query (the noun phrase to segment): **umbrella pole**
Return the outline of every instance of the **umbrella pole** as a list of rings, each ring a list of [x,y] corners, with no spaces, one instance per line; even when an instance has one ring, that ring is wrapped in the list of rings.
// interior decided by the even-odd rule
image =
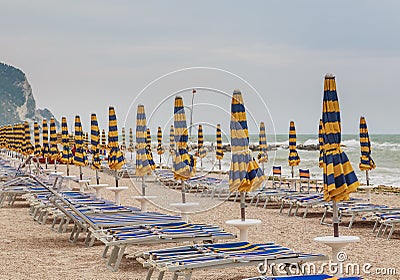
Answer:
[[[368,170],[366,170],[366,178],[367,186],[369,186],[370,185],[369,178]]]
[[[79,166],[80,178],[80,180],[83,180],[83,177],[82,166]]]
[[[202,158],[200,158],[201,168],[201,172],[203,172],[203,162]]]
[[[221,160],[219,158],[219,169],[221,172]]]
[[[67,162],[67,166],[66,173],[67,171],[67,176],[69,176],[69,162]]]
[[[48,169],[48,164],[47,157],[45,157],[45,169]]]
[[[338,211],[337,202],[335,201],[333,201],[333,218],[332,218],[334,233],[334,237],[339,237],[339,224]]]
[[[246,208],[245,201],[245,194],[244,192],[240,192],[240,204],[241,216],[241,220],[244,221],[245,221],[245,206]]]
[[[162,169],[162,156],[160,153],[159,158],[159,168]]]
[[[294,166],[291,167],[291,173],[293,179],[294,177]]]
[[[54,159],[54,169],[56,173],[57,171],[57,161],[58,160]]]
[[[115,170],[115,181],[116,187],[120,186],[118,184],[119,182],[118,177],[117,170]]]
[[[98,186],[100,182],[99,174],[98,176],[98,170],[96,169],[95,171],[96,175],[96,180]]]
[[[146,177],[142,176],[142,196],[145,196],[146,195],[146,191],[145,178]]]
[[[186,203],[185,189],[185,185],[183,180],[181,180],[181,189],[182,199],[182,203]]]

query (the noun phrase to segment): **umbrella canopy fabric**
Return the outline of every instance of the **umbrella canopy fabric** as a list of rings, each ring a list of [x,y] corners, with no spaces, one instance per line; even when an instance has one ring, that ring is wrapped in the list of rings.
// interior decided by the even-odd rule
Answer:
[[[50,156],[49,138],[47,120],[45,119],[43,119],[42,126],[42,154],[44,158],[49,158]]]
[[[268,161],[267,146],[266,135],[266,131],[264,122],[260,122],[259,142],[259,153],[257,157],[260,164],[261,163],[265,163]]]
[[[157,136],[157,140],[158,144],[157,147],[157,151],[158,155],[160,155],[164,154],[164,149],[162,143],[162,131],[160,126],[158,127]]]
[[[219,160],[223,159],[224,153],[222,149],[222,137],[220,124],[217,124],[216,131],[216,159]]]
[[[40,135],[39,126],[37,122],[34,122],[34,156],[37,157],[41,157],[42,153],[42,149],[40,143]]]
[[[61,125],[62,133],[62,145],[63,147],[62,152],[62,156],[60,160],[61,163],[66,164],[71,164],[74,162],[74,158],[72,153],[69,141],[69,137],[67,121],[66,117],[62,117]]]
[[[336,88],[335,76],[326,74],[324,84],[324,92],[323,105],[322,122],[324,131],[323,138],[323,157],[324,191],[324,199],[327,201],[333,201],[337,202],[349,199],[349,194],[357,189],[359,185],[358,180],[350,163],[347,156],[342,150],[340,146],[341,140],[341,124],[339,103]]]
[[[147,128],[146,133],[146,155],[150,166],[153,171],[156,167],[155,163],[153,159],[153,156],[151,146],[151,133],[149,128]]]
[[[361,155],[359,167],[361,171],[368,171],[373,169],[377,166],[376,165],[371,156],[371,145],[367,126],[366,121],[364,117],[360,117],[360,137]]]
[[[106,153],[107,145],[106,140],[106,136],[105,129],[102,130],[101,139],[101,144],[102,154],[105,155]]]
[[[51,118],[50,123],[50,151],[51,159],[54,160],[59,160],[60,158],[60,154],[57,143],[57,134],[55,120],[54,118]]]
[[[108,141],[110,149],[108,159],[108,164],[110,169],[115,170],[120,170],[123,166],[125,162],[125,160],[124,156],[122,152],[119,148],[118,141],[118,135],[117,120],[115,112],[114,107],[110,106],[109,109],[109,131],[108,135],[109,137]]]
[[[249,147],[249,138],[247,122],[245,108],[242,96],[240,91],[236,90],[233,93],[231,107],[231,119],[230,123],[231,141],[231,150],[232,156],[229,174],[229,188],[231,192],[239,191],[240,192],[249,192],[259,187],[266,178],[259,166],[252,156]]]
[[[32,154],[34,150],[34,148],[31,141],[31,134],[29,125],[27,121],[25,121],[24,124],[24,145],[23,154],[27,156],[28,156]]]
[[[174,135],[174,140],[176,144],[175,154],[173,164],[174,179],[179,180],[187,180],[194,176],[196,172],[196,160],[193,156],[188,153],[188,133],[186,121],[186,116],[184,108],[183,100],[181,97],[177,96],[174,103],[174,126],[175,130]]]
[[[319,141],[319,149],[320,153],[319,158],[319,167],[322,168],[323,168],[323,152],[324,138],[323,140],[324,130],[322,120],[323,119],[320,119],[319,124],[319,135],[318,133]]]
[[[170,153],[172,154],[176,153],[174,151],[176,147],[175,144],[175,129],[173,125],[171,125],[170,128]]]
[[[206,156],[207,152],[204,146],[204,143],[203,128],[201,124],[198,127],[198,141],[197,152],[196,156],[198,156],[200,158],[204,158]]]
[[[21,122],[20,124],[17,124],[16,129],[16,151],[21,154],[22,154],[23,150],[24,132],[24,126]]]
[[[93,169],[97,169],[97,170],[101,168],[100,151],[100,132],[99,128],[96,114],[92,113],[94,114],[91,114],[91,132],[90,139],[91,145],[90,150],[91,148],[92,159],[91,168]]]
[[[126,149],[126,140],[125,129],[123,126],[122,131],[122,142],[120,147],[121,151],[125,151]]]
[[[80,117],[78,114],[75,118],[75,146],[74,164],[77,166],[84,166],[88,165],[88,160],[86,152],[84,148],[84,143],[82,127]]]
[[[296,133],[294,121],[291,121],[290,123],[289,136],[289,155],[288,160],[289,166],[298,166],[300,162],[300,158],[297,152],[296,147]]]
[[[129,130],[129,143],[128,150],[129,152],[133,152],[134,150],[133,134],[133,131],[131,127]]]
[[[147,130],[146,118],[144,105],[138,105],[137,111],[136,124],[136,171],[135,176],[145,176],[151,174],[152,168],[149,163],[146,146]]]

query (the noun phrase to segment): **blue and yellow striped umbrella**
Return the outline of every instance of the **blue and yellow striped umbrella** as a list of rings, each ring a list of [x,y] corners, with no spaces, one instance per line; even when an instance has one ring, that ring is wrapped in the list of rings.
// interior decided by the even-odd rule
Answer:
[[[170,153],[173,155],[176,153],[174,152],[176,147],[175,142],[175,129],[173,125],[171,125],[170,128],[170,135],[169,133],[170,139]]]
[[[300,158],[297,152],[296,141],[296,131],[294,121],[291,121],[290,123],[289,136],[289,153],[288,162],[290,167],[298,166],[300,162]],[[292,172],[292,178],[293,176],[293,170]]]
[[[119,148],[118,141],[118,135],[117,120],[115,112],[114,107],[110,106],[109,109],[109,137],[108,141],[110,149],[108,159],[108,164],[110,169],[115,170],[120,170],[123,166],[125,162],[125,160],[124,156],[122,152]]]
[[[90,151],[91,149],[92,159],[91,168],[97,170],[101,169],[100,150],[100,132],[99,128],[96,114],[92,113],[91,116],[91,131],[90,140],[91,144]]]
[[[147,146],[147,130],[146,117],[144,105],[138,105],[137,111],[136,126],[136,171],[135,176],[145,176],[151,174],[152,168],[149,163],[146,146]]]
[[[51,159],[56,161],[60,159],[60,154],[57,143],[57,134],[55,120],[54,118],[51,118],[50,123],[50,151]]]
[[[86,132],[82,135],[84,135],[84,139],[83,143],[85,151],[88,152],[89,150],[89,136],[88,132]]]
[[[37,157],[41,157],[42,155],[42,148],[40,144],[40,135],[39,126],[37,122],[35,120],[34,125],[34,156]]]
[[[157,147],[157,152],[160,156],[161,155],[164,153],[164,149],[162,143],[162,131],[160,126],[158,127],[157,136],[157,140],[158,144]],[[160,159],[161,161],[161,156]]]
[[[126,140],[125,129],[123,126],[122,131],[122,142],[120,148],[123,153],[126,149]]]
[[[367,126],[366,121],[364,117],[360,117],[360,138],[361,154],[359,167],[361,171],[366,171],[366,177],[367,185],[369,185],[369,179],[368,172],[376,167],[376,165],[371,156],[371,145]]]
[[[107,147],[107,143],[105,129],[102,130],[101,139],[101,153],[104,155],[106,155]]]
[[[222,160],[224,156],[224,153],[222,149],[222,137],[220,124],[217,124],[216,129],[216,159],[218,160]]]
[[[324,130],[323,126],[322,119],[320,119],[319,124],[319,131],[318,135],[319,141],[319,149],[320,153],[319,158],[319,167],[322,168],[323,168],[323,151],[324,139],[323,141]]]
[[[47,159],[48,158],[50,157],[49,137],[48,130],[47,119],[43,119],[42,126],[42,156]]]
[[[261,163],[265,163],[268,161],[267,146],[266,135],[266,131],[264,122],[260,122],[259,141],[259,153],[257,157],[260,164]]]
[[[131,127],[129,130],[129,142],[128,151],[132,153],[133,151],[134,153],[134,146],[133,135],[133,131]]]
[[[197,156],[202,159],[203,158],[206,156],[207,152],[204,146],[204,143],[203,128],[201,124],[198,127],[198,143],[197,152],[196,156]]]
[[[153,156],[151,146],[151,135],[150,128],[147,128],[146,133],[146,155],[150,166],[153,171],[156,167],[154,160],[153,161]]]
[[[188,153],[188,131],[186,122],[186,118],[183,101],[181,97],[177,96],[174,103],[174,126],[175,130],[174,134],[174,138],[176,145],[174,160],[173,165],[174,178],[177,180],[187,180],[194,176],[196,172],[196,160],[193,156]]]
[[[34,150],[34,148],[31,141],[31,134],[29,125],[27,121],[25,121],[24,124],[24,147],[23,154],[26,156],[28,156],[32,154]]]
[[[62,145],[63,147],[62,152],[62,156],[60,160],[61,164],[67,164],[67,173],[69,173],[68,166],[69,164],[73,164],[74,160],[70,145],[69,140],[68,126],[66,117],[62,117],[61,123],[62,137]]]
[[[235,89],[232,96],[230,128],[231,138],[231,163],[229,173],[229,186],[230,192],[240,192],[241,208],[241,219],[245,221],[245,208],[244,193],[252,191],[259,187],[266,178],[259,166],[252,156],[251,152],[249,149],[249,137],[247,121],[244,103],[241,92]]]
[[[74,163],[75,165],[80,167],[88,165],[88,160],[86,152],[84,148],[84,143],[82,127],[80,117],[78,114],[75,118],[75,148]]]

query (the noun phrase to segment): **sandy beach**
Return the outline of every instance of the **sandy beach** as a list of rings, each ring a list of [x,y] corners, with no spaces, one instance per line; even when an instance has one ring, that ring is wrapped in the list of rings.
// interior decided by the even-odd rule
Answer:
[[[176,244],[166,244],[150,246],[134,246],[128,247],[128,258],[123,259],[119,271],[113,272],[106,268],[105,261],[101,256],[104,246],[98,242],[94,247],[86,248],[83,243],[83,235],[77,244],[73,244],[68,241],[69,233],[56,233],[50,229],[50,224],[40,225],[34,221],[28,213],[27,203],[19,200],[13,207],[7,206],[0,209],[1,218],[0,225],[2,236],[0,240],[0,279],[7,279],[144,279],[147,272],[136,260],[129,258],[129,254],[138,251],[145,251],[162,247],[172,247]],[[271,204],[264,209],[251,206],[247,207],[247,217],[261,220],[262,224],[250,230],[250,241],[259,243],[271,241],[298,251],[329,254],[329,249],[313,241],[316,236],[332,235],[332,227],[319,225],[323,210],[319,208],[313,209],[306,219],[279,214],[279,209],[277,205]],[[375,238],[371,231],[373,223],[358,218],[351,229],[341,227],[340,231],[342,235],[355,235],[361,238],[360,242],[348,246],[345,250],[348,256],[348,260],[360,264],[371,263],[373,273],[376,268],[393,268],[400,274],[398,259],[400,248],[399,235],[398,230],[390,241],[385,238]],[[228,201],[222,202],[189,194],[188,201],[200,201],[202,206],[218,205],[208,210],[191,216],[192,222],[211,223],[224,227],[228,231],[237,233],[236,229],[225,225],[225,221],[234,218],[239,218],[239,204]],[[193,273],[192,279],[238,279],[259,275],[255,267],[243,267],[243,268],[201,271],[197,271]],[[156,194],[164,201],[179,202],[180,196],[179,191],[172,191],[154,182],[147,182],[149,194]],[[141,207],[138,202],[130,197],[139,193],[134,189],[140,187],[140,181],[121,178],[120,185],[129,186],[129,190],[122,194],[122,204]],[[397,194],[372,194],[373,202],[385,204],[395,207],[400,207],[400,201]],[[387,276],[363,275],[366,279],[400,279],[400,275]],[[101,182],[114,185],[114,178],[101,172]],[[94,172],[89,168],[84,168],[85,176],[94,176]],[[114,197],[110,191],[104,191],[104,197],[110,199]],[[71,173],[77,175],[79,170],[75,167],[71,167]],[[151,205],[148,210],[166,211]],[[362,193],[356,193],[355,197],[366,196]],[[173,276],[167,273],[164,279],[169,279]],[[65,167],[61,166],[59,170],[64,171]]]

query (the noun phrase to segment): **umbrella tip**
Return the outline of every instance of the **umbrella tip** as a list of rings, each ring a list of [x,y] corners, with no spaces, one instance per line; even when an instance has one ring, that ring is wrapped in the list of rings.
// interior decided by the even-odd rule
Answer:
[[[335,75],[332,73],[327,73],[325,76],[325,78],[335,78]]]
[[[234,89],[233,93],[236,94],[241,94],[241,91],[238,89]]]

